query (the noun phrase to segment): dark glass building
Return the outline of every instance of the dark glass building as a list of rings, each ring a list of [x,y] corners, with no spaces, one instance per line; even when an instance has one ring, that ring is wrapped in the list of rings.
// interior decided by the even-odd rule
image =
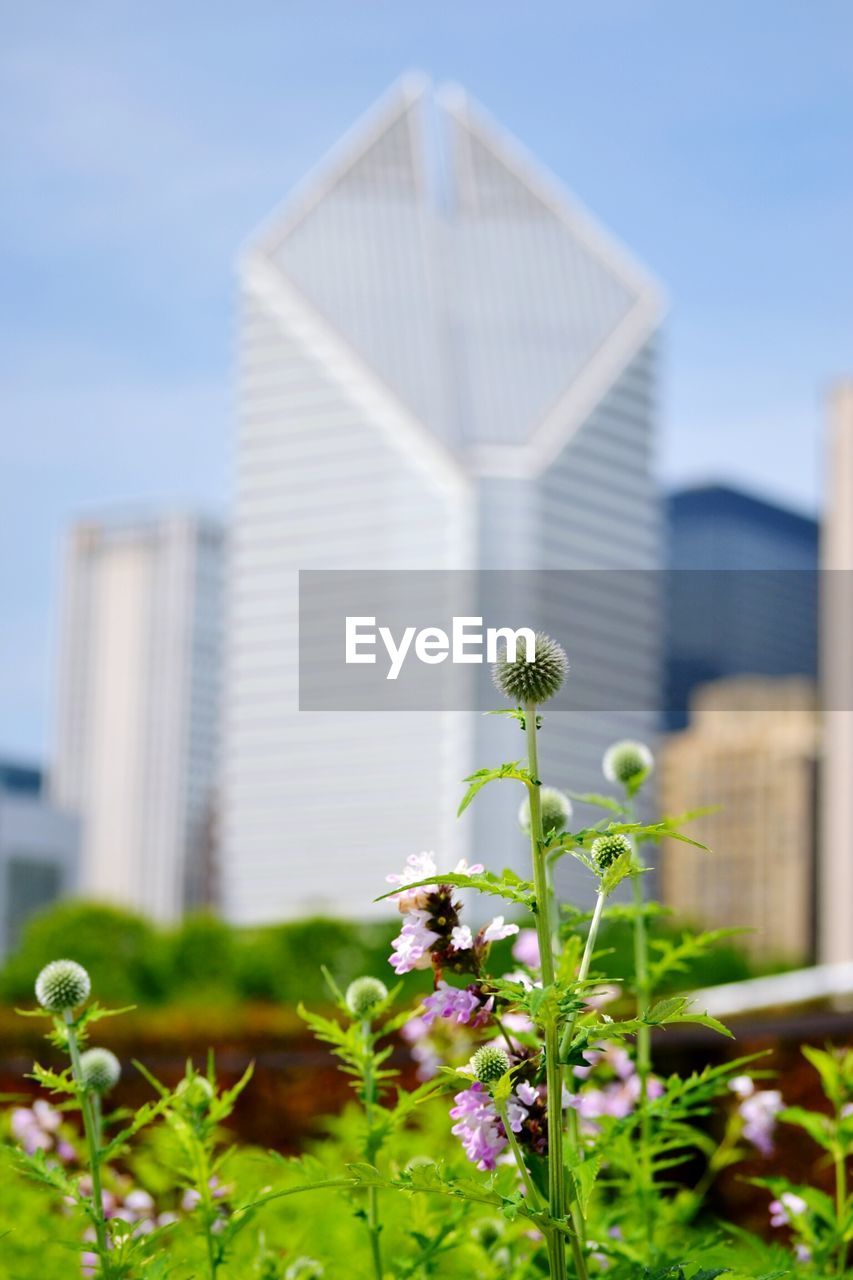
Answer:
[[[709,485],[676,491],[667,500],[667,557],[665,675],[666,689],[664,723],[669,730],[685,727],[690,692],[696,685],[726,676],[751,674],[769,676],[802,675],[816,678],[817,668],[819,526],[817,520],[725,485]]]

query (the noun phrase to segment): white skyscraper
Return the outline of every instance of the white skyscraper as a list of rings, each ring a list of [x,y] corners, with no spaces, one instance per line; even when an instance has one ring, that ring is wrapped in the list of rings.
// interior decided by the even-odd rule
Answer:
[[[241,256],[242,322],[238,485],[230,579],[223,813],[223,902],[232,919],[253,921],[317,909],[359,915],[407,853],[433,847],[444,866],[466,853],[500,866],[517,853],[514,817],[521,795],[497,786],[487,810],[455,820],[461,778],[474,767],[520,755],[516,725],[466,712],[312,714],[298,711],[297,571],[309,569],[656,569],[660,565],[658,500],[652,477],[655,341],[661,306],[655,286],[620,247],[457,89],[432,96],[426,82],[407,80],[372,112]],[[636,663],[624,701],[635,717],[596,711],[558,716],[543,744],[546,782],[576,789],[600,788],[599,753],[613,736],[650,731],[659,684],[652,574],[622,583],[606,617],[596,606],[603,582],[590,580],[591,601],[577,634],[560,633],[573,661],[605,653],[614,627],[636,631]]]
[[[60,640],[59,717],[53,787],[57,801],[82,817],[80,888],[84,894],[110,899],[164,920],[178,916],[185,905],[208,896],[214,789],[218,765],[223,533],[218,524],[177,514],[159,519],[122,522],[82,521],[70,530],[66,548]]]
[[[827,494],[822,546],[821,674],[824,714],[824,757],[819,872],[818,957],[825,962],[853,961],[853,380],[836,385],[830,398],[827,451]]]

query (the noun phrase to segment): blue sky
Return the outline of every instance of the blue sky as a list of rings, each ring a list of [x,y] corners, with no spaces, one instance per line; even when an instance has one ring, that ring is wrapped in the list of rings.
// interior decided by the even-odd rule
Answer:
[[[2,644],[0,648],[0,751],[36,757],[49,748],[58,542],[68,518],[94,505],[189,503],[215,510],[227,507],[232,440],[235,249],[253,227],[391,81],[409,67],[461,83],[569,186],[662,279],[670,298],[664,373],[661,474],[669,481],[716,476],[741,482],[806,508],[818,507],[822,482],[822,399],[829,382],[853,370],[853,9],[848,0],[589,1],[415,0],[404,2],[256,0],[245,3],[88,0],[76,5],[45,0],[33,6],[6,6],[0,63],[0,139],[5,192],[0,207],[0,372],[3,382],[0,465]]]

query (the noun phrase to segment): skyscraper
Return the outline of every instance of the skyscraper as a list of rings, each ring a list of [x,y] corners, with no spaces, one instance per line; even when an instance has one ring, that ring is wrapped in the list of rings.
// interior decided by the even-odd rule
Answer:
[[[848,380],[835,387],[829,401],[826,512],[822,545],[821,678],[824,709],[824,778],[820,866],[819,955],[826,962],[853,960],[853,381]]]
[[[66,548],[60,642],[59,716],[53,791],[60,804],[82,816],[81,888],[84,893],[113,900],[161,919],[170,919],[203,894],[201,887],[207,879],[215,783],[218,764],[223,534],[217,523],[178,514],[157,519],[108,522],[82,521],[70,530]]]
[[[709,853],[672,840],[664,842],[660,876],[661,897],[680,922],[714,928],[745,927],[741,944],[762,957],[804,962],[813,956],[818,795],[819,724],[815,683],[798,677],[767,678],[745,676],[712,682],[693,691],[689,728],[669,736],[660,753],[660,803],[666,813],[681,813],[707,805],[711,809],[689,825],[690,834],[708,846]]]
[[[357,915],[409,852],[434,847],[443,866],[476,850],[493,867],[513,859],[522,841],[513,818],[521,796],[497,787],[489,808],[455,821],[460,779],[476,765],[518,756],[517,725],[457,712],[315,715],[298,712],[297,574],[300,569],[655,569],[660,565],[659,506],[651,472],[659,293],[643,269],[458,89],[433,96],[427,83],[408,79],[382,102],[250,244],[240,262],[242,322],[238,482],[230,588],[223,830],[223,902],[234,920],[252,921],[314,909]],[[641,574],[604,612],[596,606],[605,585],[590,581],[591,605],[560,634],[577,669],[606,649],[613,626],[636,629],[635,656],[625,700],[635,719],[598,710],[555,716],[543,744],[545,781],[582,790],[598,785],[600,753],[613,736],[651,730],[659,683],[654,601]]]
[[[804,675],[816,680],[818,639],[818,522],[812,518],[728,485],[710,484],[687,488],[671,494],[667,501],[667,577],[666,722],[670,730],[686,725],[689,695],[696,686],[725,677],[748,674],[773,676]]]
[[[0,958],[15,946],[29,917],[62,897],[76,892],[78,887],[79,821],[76,816],[58,809],[43,795],[43,778],[40,768],[10,760],[0,760]]]

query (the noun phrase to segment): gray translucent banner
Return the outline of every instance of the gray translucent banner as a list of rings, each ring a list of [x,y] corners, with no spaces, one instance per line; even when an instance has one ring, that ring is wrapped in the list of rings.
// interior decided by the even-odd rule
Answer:
[[[710,681],[730,680],[731,687],[719,686],[715,707],[787,707],[792,676],[816,679],[819,612],[828,623],[822,644],[827,669],[835,673],[824,702],[838,709],[853,708],[853,574],[799,570],[697,570],[653,571],[610,570],[445,572],[439,571],[307,571],[299,574],[299,706],[304,711],[492,710],[505,704],[492,682],[488,653],[489,631],[527,628],[557,638],[567,651],[572,671],[552,708],[577,711],[653,711],[673,728],[685,721],[690,692]],[[762,677],[757,704],[743,679]]]

